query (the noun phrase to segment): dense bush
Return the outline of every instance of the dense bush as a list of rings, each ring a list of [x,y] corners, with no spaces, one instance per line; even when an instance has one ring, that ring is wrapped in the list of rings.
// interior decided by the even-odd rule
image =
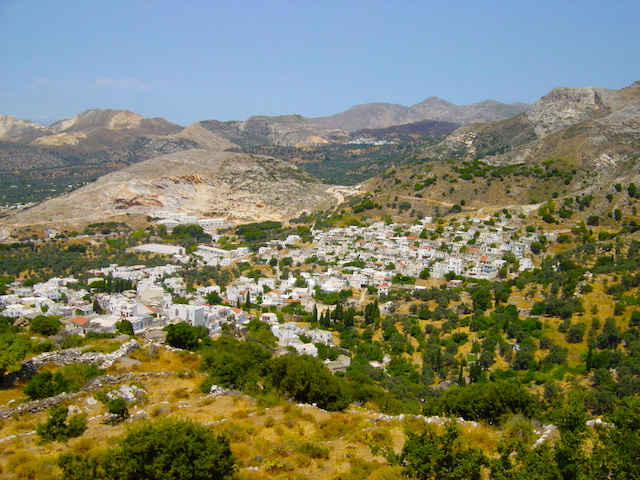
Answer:
[[[167,325],[164,329],[167,333],[166,338],[167,343],[173,347],[194,351],[198,350],[204,346],[210,345],[211,341],[209,337],[209,333],[207,328],[203,326],[194,327],[185,322],[178,322],[180,323]]]
[[[407,432],[407,438],[404,444],[401,455],[397,457],[390,455],[391,459],[404,466],[404,471],[407,476],[421,480],[442,479],[458,479],[481,480],[481,471],[487,460],[480,450],[468,446],[461,438],[462,433],[460,428],[455,422],[450,422],[445,425],[445,432],[441,436],[431,427],[427,427],[422,433]]]
[[[67,407],[54,407],[49,411],[50,415],[46,422],[37,426],[36,432],[41,438],[41,443],[45,443],[53,441],[65,442],[70,438],[81,436],[87,428],[87,421],[85,415],[76,415],[71,417],[67,423],[68,410]]]
[[[566,341],[569,343],[578,343],[582,342],[588,326],[584,322],[580,322],[571,326],[566,333]]]
[[[78,391],[86,382],[95,377],[104,374],[105,370],[92,365],[78,363],[65,366],[54,373],[47,371],[40,372],[34,375],[25,386],[24,393],[32,399],[41,399],[51,397],[63,392],[69,393]]]
[[[504,380],[494,382],[484,383],[477,383],[462,387],[458,386],[452,387],[434,402],[427,405],[425,414],[451,414],[473,420],[482,420],[492,423],[497,423],[501,416],[508,414],[521,414],[530,418],[536,411],[537,407],[536,400],[522,385]]]
[[[344,410],[349,404],[351,400],[346,383],[342,378],[332,375],[326,368],[319,359],[305,355],[298,356],[289,354],[274,359],[269,363],[268,374],[271,383],[276,389],[302,403],[316,404],[321,408],[332,411]]]
[[[31,343],[27,336],[15,333],[14,328],[0,324],[0,382],[3,380],[6,373],[18,370],[20,369],[20,362],[25,356],[30,349]]]
[[[30,321],[29,328],[30,332],[39,334],[44,336],[48,336],[55,335],[59,330],[61,325],[60,321],[54,318],[47,317],[40,315],[34,318]]]
[[[207,392],[213,384],[228,388],[243,389],[249,387],[256,387],[260,379],[264,376],[266,363],[271,357],[271,352],[261,345],[255,342],[241,342],[231,337],[224,336],[212,343],[211,347],[203,351],[202,369],[210,375],[202,386],[202,390]]]
[[[59,457],[58,464],[63,471],[65,480],[198,480],[221,480],[230,478],[236,469],[235,460],[226,437],[214,435],[208,428],[195,422],[186,420],[177,420],[169,418],[152,423],[142,423],[130,429],[127,434],[120,438],[117,446],[110,449],[101,457],[88,457],[66,453]]]
[[[113,423],[120,423],[125,420],[130,416],[126,400],[121,397],[109,398],[105,397],[104,402],[108,413],[111,417]]]
[[[132,324],[129,320],[125,319],[123,319],[115,323],[116,330],[118,333],[133,336],[134,334],[134,329]]]

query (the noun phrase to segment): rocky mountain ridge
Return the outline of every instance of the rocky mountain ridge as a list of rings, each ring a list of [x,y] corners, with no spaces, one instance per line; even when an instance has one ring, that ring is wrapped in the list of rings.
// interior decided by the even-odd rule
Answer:
[[[243,221],[292,218],[304,210],[324,209],[336,203],[336,197],[329,188],[286,162],[272,160],[273,169],[264,170],[265,157],[247,155],[239,152],[256,146],[277,145],[283,150],[313,144],[320,159],[331,153],[317,145],[351,139],[346,133],[315,125],[312,120],[298,115],[276,117],[252,117],[242,122],[201,121],[185,128],[158,121],[153,127],[173,134],[129,136],[129,143],[117,148],[102,147],[98,154],[92,153],[88,144],[55,148],[34,147],[23,143],[0,142],[0,161],[19,171],[19,162],[9,163],[14,157],[37,151],[28,167],[36,169],[40,161],[52,168],[73,168],[87,159],[94,162],[96,173],[124,168],[120,176],[113,174],[78,190],[79,194],[50,201],[7,221],[29,224],[138,213],[169,209],[218,214]],[[640,81],[624,89],[612,90],[595,87],[560,87],[548,93],[529,109],[509,119],[462,126],[439,142],[410,142],[432,125],[413,124],[407,132],[387,132],[388,138],[400,141],[396,154],[407,156],[397,165],[445,159],[481,160],[487,165],[556,163],[549,171],[555,181],[546,186],[549,195],[583,191],[596,185],[610,186],[612,181],[638,173],[640,164]],[[74,121],[57,122],[54,135],[86,135],[88,140],[96,131],[127,135],[134,131],[150,133],[152,126],[144,118],[130,112],[114,111],[87,111]],[[488,197],[525,203],[546,197],[534,178],[524,186],[513,173],[490,172],[512,182],[500,196],[497,191]],[[391,187],[379,186],[390,191],[395,183],[411,187],[403,195],[419,192],[422,196],[432,190],[445,200],[456,190],[455,202],[477,197],[482,189],[471,187],[469,191],[445,183],[433,185],[421,193],[422,183],[411,180],[412,172],[403,181],[396,177]],[[425,110],[446,109],[451,104],[432,97],[423,102]],[[478,168],[461,165],[456,173],[472,178]],[[388,168],[384,149],[370,159]],[[33,132],[33,125],[13,123],[14,131]],[[520,177],[540,175],[532,167],[521,169]],[[357,145],[343,145],[345,152],[364,148]],[[64,151],[73,152],[73,163],[59,153]],[[343,154],[346,169],[354,159]],[[441,124],[439,129],[452,129],[454,124]],[[203,182],[193,182],[194,175],[199,175]],[[248,162],[259,166],[243,168]],[[382,111],[386,104],[377,104]],[[491,189],[502,188],[498,183]],[[450,176],[456,172],[442,172]]]
[[[580,167],[611,170],[628,161],[637,161],[640,147],[640,81],[620,90],[612,90],[596,87],[559,87],[546,94],[528,110],[514,117],[496,122],[463,126],[454,132],[437,145],[424,149],[423,154],[429,158],[439,159],[454,158],[474,158],[493,163],[525,163],[561,159]]]
[[[184,128],[178,125],[173,124],[162,118],[147,118],[133,112],[126,110],[96,109],[91,109],[83,112],[70,119],[63,120],[56,122],[51,125],[52,129],[60,133],[86,132],[102,128],[112,130],[127,130],[135,133],[139,135],[167,135],[172,133],[176,133]]]

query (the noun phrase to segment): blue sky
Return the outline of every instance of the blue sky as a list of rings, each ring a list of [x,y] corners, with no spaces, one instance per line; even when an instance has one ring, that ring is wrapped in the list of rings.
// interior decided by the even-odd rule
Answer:
[[[597,86],[618,89],[640,79],[640,1],[548,1],[490,0],[480,1],[236,0],[107,0],[0,0],[0,113],[47,124],[91,108],[127,109],[148,117],[160,116],[183,126],[204,119],[241,120],[253,115],[280,115],[296,113],[309,117],[332,115],[361,103],[386,102],[413,105],[433,95],[462,106],[491,98],[504,102],[534,102],[556,86]]]

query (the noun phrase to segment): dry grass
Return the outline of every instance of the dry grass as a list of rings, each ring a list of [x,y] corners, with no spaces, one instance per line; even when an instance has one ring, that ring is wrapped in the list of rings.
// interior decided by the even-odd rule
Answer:
[[[0,405],[7,405],[11,400],[16,401],[20,399],[25,398],[25,396],[22,391],[25,385],[21,384],[14,388],[5,390],[0,390]]]
[[[490,455],[497,451],[497,447],[500,440],[499,432],[495,429],[482,424],[481,424],[476,427],[468,426],[463,427],[463,437],[468,444],[483,451],[484,454]]]
[[[9,456],[4,467],[7,477],[11,476],[15,478],[25,479],[44,480],[54,479],[58,478],[55,463],[57,456],[45,455],[35,457],[32,452],[21,451]]]
[[[138,360],[143,363],[137,366],[136,370],[142,372],[167,372],[176,373],[186,370],[197,370],[200,365],[200,357],[196,354],[185,352],[181,354],[173,353],[161,348],[157,349],[157,355],[149,355],[149,348],[137,350],[131,354],[131,358]]]

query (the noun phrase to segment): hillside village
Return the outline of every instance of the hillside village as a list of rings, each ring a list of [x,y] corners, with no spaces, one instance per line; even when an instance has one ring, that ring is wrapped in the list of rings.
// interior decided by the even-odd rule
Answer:
[[[291,346],[301,353],[317,355],[316,342],[332,343],[332,333],[316,329],[309,331],[292,322],[281,324],[284,316],[275,314],[283,307],[294,305],[309,313],[315,310],[321,313],[330,308],[314,298],[317,293],[352,291],[346,305],[361,305],[372,296],[382,299],[379,308],[384,315],[395,311],[395,303],[383,301],[393,288],[403,287],[403,280],[419,278],[442,278],[449,275],[486,280],[509,274],[507,266],[515,273],[534,267],[530,244],[539,240],[538,232],[521,232],[521,219],[505,219],[495,222],[490,218],[470,217],[445,225],[427,217],[413,225],[376,223],[364,227],[355,226],[312,231],[312,243],[304,244],[299,235],[289,235],[285,240],[274,240],[259,249],[253,260],[256,264],[273,265],[274,276],[254,278],[242,276],[225,288],[218,285],[199,286],[189,293],[180,274],[185,264],[191,262],[199,266],[229,266],[248,259],[252,251],[246,246],[229,250],[202,243],[189,255],[184,253],[184,248],[158,244],[140,245],[134,249],[172,256],[172,262],[157,267],[111,265],[87,272],[89,276],[83,288],[69,288],[79,281],[74,277],[56,278],[30,286],[13,285],[12,293],[0,296],[0,316],[30,319],[42,314],[60,316],[68,334],[84,335],[89,332],[115,332],[117,322],[123,319],[130,321],[135,332],[140,334],[178,322],[207,327],[212,335],[220,333],[224,325],[240,328],[248,323],[251,315],[241,307],[262,307],[263,314],[258,318],[270,324],[282,347]],[[129,281],[136,289],[115,293],[97,293],[90,287],[111,278]],[[281,265],[300,266],[311,263],[317,264],[321,271],[304,271],[297,277]],[[205,297],[213,292],[219,296],[221,305],[209,305]],[[301,343],[299,335],[311,337],[311,343]],[[425,286],[404,284],[404,288],[419,289]],[[459,286],[459,280],[452,280],[449,286]]]

